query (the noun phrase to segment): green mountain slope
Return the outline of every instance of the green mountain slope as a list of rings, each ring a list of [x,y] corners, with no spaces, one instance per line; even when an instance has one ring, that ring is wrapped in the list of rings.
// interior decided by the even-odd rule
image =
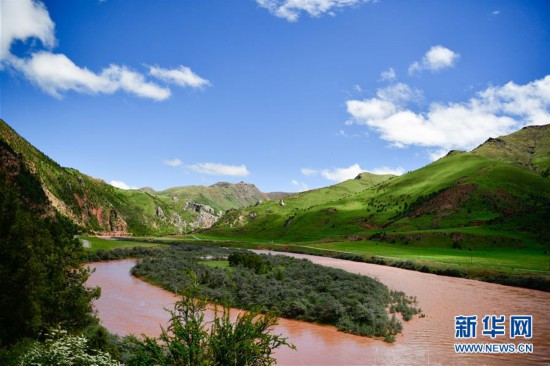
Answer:
[[[71,168],[64,168],[35,148],[7,125],[4,121],[0,120],[0,139],[12,148],[23,162],[41,183],[43,189],[53,207],[76,224],[91,231],[115,234],[140,234],[173,233],[185,228],[184,220],[192,220],[191,214],[174,206],[170,199],[132,190],[126,191],[115,188],[101,180],[93,178]]]
[[[473,154],[491,158],[496,160],[515,164],[522,167],[525,167],[542,176],[548,178],[550,175],[550,125],[526,127],[517,132],[510,135],[488,140],[477,148],[472,151]]]
[[[288,242],[331,240],[373,240],[413,245],[460,246],[464,243],[481,247],[495,246],[518,247],[525,245],[537,245],[546,246],[550,237],[550,182],[544,178],[544,163],[549,156],[546,148],[549,142],[548,126],[526,128],[502,139],[511,153],[499,155],[491,140],[470,153],[456,151],[437,161],[413,172],[359,188],[360,181],[350,180],[337,185],[312,192],[306,192],[287,199],[285,207],[271,203],[229,212],[208,232],[212,234],[238,238],[251,237],[261,239]],[[341,190],[354,187],[343,194]],[[533,154],[528,152],[534,144]],[[526,153],[535,156],[529,159]]]
[[[220,219],[211,232],[218,234],[233,236],[253,236],[259,238],[274,239],[285,238],[296,240],[316,239],[327,235],[320,222],[325,222],[325,216],[334,217],[337,212],[336,207],[346,200],[359,194],[364,194],[371,189],[396,177],[391,175],[376,175],[368,173],[363,173],[356,178],[328,187],[304,192],[289,196],[278,201],[269,201],[239,210],[230,210]],[[349,209],[343,208],[344,212]]]

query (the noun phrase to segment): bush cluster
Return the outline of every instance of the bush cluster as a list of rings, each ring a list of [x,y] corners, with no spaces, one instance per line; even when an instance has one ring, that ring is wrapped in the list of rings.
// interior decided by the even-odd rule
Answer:
[[[165,288],[175,292],[190,285],[191,278],[189,273],[195,273],[200,286],[200,295],[210,301],[228,304],[235,307],[246,309],[258,308],[263,311],[271,311],[277,316],[334,325],[343,331],[364,336],[384,337],[388,340],[401,331],[401,325],[395,314],[389,315],[387,309],[391,306],[407,320],[420,311],[414,307],[414,300],[401,293],[392,293],[381,283],[373,279],[337,269],[316,265],[307,260],[301,260],[285,256],[261,255],[224,248],[196,248],[192,251],[186,244],[156,251],[153,256],[144,259],[134,267],[133,273]],[[221,258],[225,256],[233,265],[228,268],[215,268],[204,264],[207,252],[211,253],[209,258]]]

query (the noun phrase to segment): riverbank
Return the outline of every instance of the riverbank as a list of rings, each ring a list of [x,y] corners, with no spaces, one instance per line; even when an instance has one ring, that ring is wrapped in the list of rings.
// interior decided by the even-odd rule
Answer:
[[[403,332],[392,345],[380,341],[339,332],[333,327],[283,319],[274,331],[282,334],[298,347],[298,351],[284,350],[277,351],[276,357],[281,365],[326,365],[343,364],[360,365],[373,364],[377,365],[406,364],[412,365],[445,364],[467,365],[472,364],[498,365],[503,364],[517,364],[536,365],[550,362],[550,324],[546,316],[547,306],[550,301],[550,293],[510,287],[456,278],[445,277],[377,265],[327,258],[287,253],[290,255],[308,259],[318,264],[331,266],[377,278],[392,289],[406,292],[417,297],[419,305],[428,316],[422,319],[414,319],[404,324]],[[166,324],[169,315],[162,308],[169,308],[175,299],[173,294],[148,284],[130,275],[134,261],[119,261],[91,264],[96,269],[89,281],[89,285],[102,287],[102,297],[94,303],[103,325],[112,332],[122,335],[144,333],[151,336],[157,335],[160,330],[159,324]],[[534,318],[534,354],[470,355],[454,353],[454,315],[473,314],[480,316],[487,314],[531,314]],[[507,337],[496,342],[510,342]],[[485,341],[485,336],[477,340]]]
[[[110,248],[177,244],[182,243],[196,243],[207,246],[234,247],[248,249],[265,249],[280,252],[289,252],[314,255],[382,265],[447,276],[471,279],[486,282],[550,292],[550,257],[541,253],[535,254],[526,254],[521,251],[503,251],[499,250],[487,251],[447,250],[424,248],[405,248],[399,244],[392,245],[367,242],[303,243],[277,243],[265,241],[237,241],[198,234],[170,237],[114,238],[110,240],[99,239],[93,240],[90,252],[101,253]],[[523,269],[526,263],[533,268]],[[101,259],[101,255],[89,258]],[[537,258],[533,264],[533,258]]]

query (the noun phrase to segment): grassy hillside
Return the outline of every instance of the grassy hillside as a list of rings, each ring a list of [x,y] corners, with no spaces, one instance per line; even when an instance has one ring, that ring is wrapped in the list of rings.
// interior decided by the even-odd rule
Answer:
[[[389,175],[377,175],[364,173],[354,179],[328,187],[300,193],[287,197],[280,201],[266,201],[258,205],[239,210],[231,210],[217,223],[211,232],[217,234],[241,237],[252,236],[257,239],[282,240],[309,240],[318,239],[330,235],[331,223],[328,229],[323,227],[327,222],[327,218],[341,216],[340,210],[344,212],[350,211],[348,207],[340,206],[344,201],[359,194],[365,193],[375,187],[396,177]]]
[[[534,172],[547,178],[550,176],[550,125],[526,127],[517,132],[510,135],[488,140],[472,152],[473,154],[491,158],[499,161],[511,163],[519,166],[527,168]]]
[[[511,153],[496,160],[492,155],[498,154],[491,141],[470,153],[456,151],[433,163],[402,176],[371,181],[352,180],[327,188],[299,194],[285,200],[285,207],[272,202],[227,213],[208,234],[233,238],[254,238],[277,242],[332,241],[350,241],[369,240],[384,243],[399,243],[411,246],[453,248],[548,248],[550,213],[550,183],[544,176],[544,162],[549,156],[546,149],[550,139],[548,126],[527,128],[502,139]],[[524,154],[525,150],[534,151],[530,160]],[[521,146],[535,146],[531,150]]]
[[[2,120],[0,120],[0,140],[16,152],[19,160],[36,176],[52,206],[79,226],[95,232],[105,232],[122,234],[126,233],[143,235],[160,234],[167,234],[180,231],[185,228],[184,222],[192,221],[195,214],[178,207],[168,198],[133,190],[126,191],[115,188],[101,180],[90,177],[74,169],[64,168],[35,148],[12,129]]]

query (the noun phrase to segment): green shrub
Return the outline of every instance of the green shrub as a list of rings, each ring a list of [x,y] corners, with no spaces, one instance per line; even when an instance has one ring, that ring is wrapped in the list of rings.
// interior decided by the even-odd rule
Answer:
[[[205,321],[204,314],[207,307],[207,302],[199,297],[200,290],[196,282],[184,291],[171,314],[171,319],[169,327],[163,330],[159,338],[134,339],[136,347],[127,365],[132,366],[157,365],[161,366],[192,365],[240,365],[261,366],[274,364],[275,360],[272,356],[273,350],[283,346],[288,346],[295,349],[294,345],[288,343],[286,338],[268,333],[270,329],[277,324],[277,318],[272,315],[260,314],[256,311],[239,314],[235,322],[231,322],[229,308],[224,306],[221,315],[216,307],[213,321],[209,324]]]
[[[78,365],[79,366],[118,366],[121,364],[112,358],[108,353],[100,351],[88,349],[88,342],[86,338],[82,336],[69,335],[67,331],[58,328],[50,331],[43,343],[37,342],[19,359],[19,366],[40,366],[45,365],[68,366]]]

